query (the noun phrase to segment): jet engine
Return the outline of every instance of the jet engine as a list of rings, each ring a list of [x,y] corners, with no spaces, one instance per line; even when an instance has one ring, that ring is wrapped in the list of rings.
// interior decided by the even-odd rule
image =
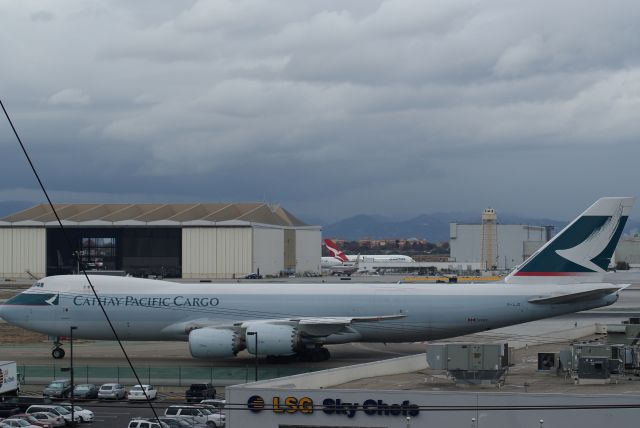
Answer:
[[[189,334],[188,342],[191,355],[196,358],[219,358],[235,356],[240,350],[244,349],[243,338],[236,331],[228,329],[222,329],[210,327],[203,328],[192,330]]]
[[[256,355],[256,340],[257,342],[257,351],[258,355],[278,356],[285,356],[295,354],[300,347],[300,340],[297,328],[290,325],[285,325],[265,323],[249,323],[242,326],[246,328],[245,335],[245,341],[248,353]]]

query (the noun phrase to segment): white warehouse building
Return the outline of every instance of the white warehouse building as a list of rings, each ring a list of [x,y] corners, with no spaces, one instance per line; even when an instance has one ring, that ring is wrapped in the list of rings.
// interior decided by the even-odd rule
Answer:
[[[263,203],[196,203],[188,204],[56,204],[56,210],[65,228],[66,239],[49,205],[39,205],[0,219],[0,277],[11,278],[38,277],[76,272],[78,267],[74,253],[78,251],[86,269],[124,272],[138,276],[157,275],[168,277],[191,279],[237,278],[252,273],[263,275],[275,275],[306,272],[319,273],[321,254],[321,227],[306,225],[282,207]]]
[[[553,226],[511,225],[495,223],[491,227],[489,237],[485,225],[481,224],[450,223],[450,257],[457,263],[472,263],[483,262],[487,270],[510,270],[524,261],[552,237],[553,233]],[[486,248],[490,248],[491,262],[486,259]]]

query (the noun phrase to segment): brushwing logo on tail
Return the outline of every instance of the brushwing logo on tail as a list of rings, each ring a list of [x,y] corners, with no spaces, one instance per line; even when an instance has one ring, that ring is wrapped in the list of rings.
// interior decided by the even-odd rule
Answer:
[[[335,243],[329,239],[325,239],[325,244],[327,248],[327,250],[331,253],[332,257],[333,257],[343,262],[347,262],[348,260],[347,256],[344,253],[344,252],[339,249],[336,243]]]
[[[558,255],[571,262],[581,266],[594,272],[606,272],[606,266],[602,267],[592,261],[603,253],[616,234],[622,217],[623,206],[621,203],[613,216],[608,218],[602,226],[596,229],[582,242],[574,247],[555,251]]]
[[[616,246],[626,223],[627,216],[624,210],[624,204],[621,203],[614,208],[611,215],[584,215],[580,217],[563,231],[538,253],[533,256],[513,275],[518,276],[555,276],[603,273],[607,269]]]

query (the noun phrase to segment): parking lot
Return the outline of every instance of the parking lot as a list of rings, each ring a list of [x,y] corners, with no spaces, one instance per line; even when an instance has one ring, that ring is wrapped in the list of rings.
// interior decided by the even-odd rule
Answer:
[[[127,427],[129,421],[135,417],[154,417],[153,412],[146,403],[131,403],[124,401],[118,402],[97,401],[93,402],[82,403],[83,407],[87,408],[93,411],[95,415],[94,422],[89,425],[93,428]],[[170,405],[176,402],[159,402],[157,401],[152,403],[158,416],[164,415],[165,409]]]
[[[81,424],[81,426],[96,428],[126,427],[131,419],[137,417],[150,418],[154,417],[153,411],[146,402],[129,402],[126,400],[86,400],[76,402],[76,404],[94,412],[94,421],[90,423]],[[158,416],[163,417],[168,406],[184,403],[184,400],[178,400],[177,397],[159,397],[159,399],[152,401],[153,408]],[[54,400],[53,405],[62,401]]]

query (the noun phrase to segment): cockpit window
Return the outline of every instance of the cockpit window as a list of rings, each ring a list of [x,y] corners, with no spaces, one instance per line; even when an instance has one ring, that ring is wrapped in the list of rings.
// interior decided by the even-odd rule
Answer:
[[[59,294],[41,293],[30,293],[24,292],[17,295],[5,302],[5,305],[18,305],[41,306],[55,306],[59,304]]]

